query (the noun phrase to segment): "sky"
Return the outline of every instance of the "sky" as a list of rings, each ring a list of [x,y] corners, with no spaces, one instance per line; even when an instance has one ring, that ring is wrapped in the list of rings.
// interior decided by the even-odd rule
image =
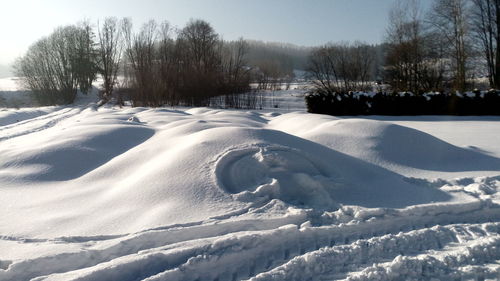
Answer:
[[[58,26],[73,24],[86,18],[94,23],[108,16],[132,18],[135,26],[139,26],[150,19],[161,21],[167,20],[172,25],[181,28],[191,19],[202,19],[211,23],[215,30],[227,40],[232,40],[240,38],[289,43],[306,46],[315,46],[330,42],[361,40],[370,43],[382,42],[387,24],[388,13],[395,0],[189,0],[39,0],[17,0],[13,1],[1,1],[0,6],[0,64],[10,64],[17,57],[23,54],[31,44],[41,37],[48,35]]]

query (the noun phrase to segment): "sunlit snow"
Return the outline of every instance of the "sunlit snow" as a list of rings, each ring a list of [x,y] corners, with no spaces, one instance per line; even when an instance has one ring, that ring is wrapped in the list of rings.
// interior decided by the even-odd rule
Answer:
[[[300,109],[295,98],[291,99],[294,105],[286,107],[286,97],[278,109],[261,110],[232,110],[201,108],[141,108],[105,106],[98,108],[88,96],[72,106],[0,109],[0,280],[341,280],[472,279],[497,279],[500,274],[500,117],[384,117],[340,118],[289,110]],[[289,92],[282,91],[276,95],[288,96]]]

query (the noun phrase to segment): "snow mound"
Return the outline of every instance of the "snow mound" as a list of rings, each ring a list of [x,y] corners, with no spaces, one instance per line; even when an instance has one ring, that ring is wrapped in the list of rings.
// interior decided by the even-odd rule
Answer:
[[[0,246],[0,280],[326,280],[479,279],[496,279],[500,271],[500,178],[496,158],[500,153],[495,138],[475,142],[454,138],[461,127],[471,128],[468,122],[453,121],[458,127],[445,137],[428,133],[437,124],[431,120],[412,120],[421,130],[395,122],[339,118],[301,113],[280,114],[203,108],[171,109],[97,107],[93,105],[0,111]],[[415,171],[435,172],[438,176],[465,172],[479,173],[454,179],[426,177],[407,177]],[[484,128],[500,130],[500,122],[476,120],[478,133]],[[485,169],[496,174],[487,177],[479,176]],[[469,136],[471,140],[481,139],[478,134]]]
[[[42,136],[33,142],[31,146],[18,153],[11,151],[2,151],[4,158],[0,163],[0,178],[4,176],[20,180],[39,181],[62,181],[74,179],[84,175],[101,166],[113,158],[142,143],[154,134],[154,130],[145,127],[133,126],[76,126],[67,129],[63,136],[59,135],[52,135]],[[21,173],[17,167],[24,167]]]
[[[381,165],[389,169],[399,171],[403,170],[410,174],[412,170],[434,171],[441,172],[492,171],[500,171],[500,158],[488,154],[473,147],[460,147],[449,143],[423,131],[389,122],[361,119],[340,119],[333,117],[321,117],[325,120],[304,119],[298,120],[300,115],[296,117],[277,119],[272,121],[273,126],[280,126],[289,125],[286,131],[324,145],[339,151],[378,165]],[[299,123],[301,127],[296,127],[292,122]]]
[[[351,134],[352,138],[359,138],[366,143],[372,148],[373,156],[371,156],[379,161],[420,169],[429,170],[445,171],[494,170],[500,171],[500,159],[481,153],[471,149],[458,147],[437,138],[424,132],[403,126],[378,121],[358,120],[344,120],[337,122],[336,131],[341,131],[343,134],[356,132],[356,134]]]
[[[232,129],[233,132],[220,138],[225,139],[230,135],[234,137],[238,135],[247,142],[254,143],[257,147],[243,147],[237,146],[224,155],[219,162],[216,174],[223,189],[232,193],[244,192],[237,198],[246,198],[250,194],[284,199],[288,202],[319,208],[325,208],[331,202],[330,208],[334,208],[334,202],[369,207],[404,207],[417,204],[423,204],[449,200],[450,196],[435,188],[429,188],[413,184],[400,175],[380,167],[352,157],[313,142],[275,130],[255,129]]]

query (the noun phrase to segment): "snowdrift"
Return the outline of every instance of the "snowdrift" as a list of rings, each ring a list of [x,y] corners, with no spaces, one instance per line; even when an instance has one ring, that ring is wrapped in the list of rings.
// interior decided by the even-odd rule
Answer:
[[[467,147],[460,147],[447,142],[422,130],[387,122],[374,120],[353,118],[347,119],[330,118],[322,116],[320,120],[302,118],[304,114],[290,114],[293,116],[283,116],[271,121],[271,126],[284,127],[285,131],[318,143],[361,159],[387,168],[406,175],[419,175],[432,171],[444,173],[491,171],[491,174],[497,174],[500,169],[500,158],[495,155],[482,151],[475,146]],[[469,142],[482,137],[491,138],[491,141],[498,139],[496,132],[483,129],[481,132],[482,136],[475,136],[471,130],[471,134],[467,136]],[[431,126],[435,126],[441,120],[446,118],[437,117]],[[429,117],[414,117],[415,120],[424,119]],[[448,124],[448,129],[452,128],[458,125]],[[459,130],[468,131],[468,127],[457,129]],[[500,118],[493,117],[493,120],[500,121]],[[471,128],[477,124],[470,124]]]
[[[454,143],[452,134],[441,137],[424,131],[436,122],[414,119],[421,129],[398,122],[339,118],[301,113],[264,113],[201,108],[183,109],[112,108],[81,105],[72,107],[53,107],[3,111],[0,119],[0,237],[0,280],[305,280],[309,279],[394,280],[409,278],[494,278],[500,274],[500,226],[499,222],[500,150],[470,142],[476,149]],[[418,176],[426,172],[441,175],[441,179]],[[467,127],[466,122],[454,121],[457,131]],[[467,178],[449,179],[458,173],[467,173]],[[500,121],[490,124],[500,130]]]

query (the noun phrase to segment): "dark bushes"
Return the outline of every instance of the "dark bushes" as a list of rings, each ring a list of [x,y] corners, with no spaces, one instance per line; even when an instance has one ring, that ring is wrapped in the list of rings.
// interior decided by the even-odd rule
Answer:
[[[163,105],[210,106],[216,97],[226,96],[225,105],[229,107],[239,107],[238,94],[248,92],[250,80],[248,71],[245,65],[244,56],[246,52],[245,42],[241,40],[230,45],[224,43],[208,22],[200,20],[193,20],[177,33],[177,38],[171,38],[171,30],[167,22],[159,26],[153,21],[148,22],[137,35],[132,32],[132,25],[130,21],[125,21],[124,25],[126,65],[125,72],[133,106],[159,106]]]
[[[378,93],[372,96],[366,94],[354,93],[312,93],[306,96],[306,103],[309,112],[334,115],[500,115],[500,91],[492,90],[483,94],[476,92],[472,94],[452,94],[434,93],[419,95],[415,95],[411,93]]]

